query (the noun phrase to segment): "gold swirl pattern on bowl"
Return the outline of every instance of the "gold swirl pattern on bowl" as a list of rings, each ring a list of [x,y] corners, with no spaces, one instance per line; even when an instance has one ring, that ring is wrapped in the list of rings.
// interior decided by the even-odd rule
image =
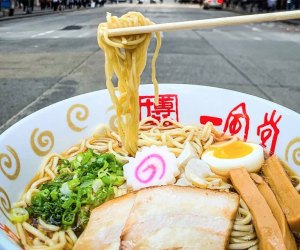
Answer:
[[[54,137],[51,131],[47,130],[48,131],[44,131],[38,134],[39,129],[37,128],[35,128],[32,133],[31,136],[30,140],[31,146],[34,152],[39,156],[44,156],[48,154],[50,152],[54,145]]]
[[[285,159],[288,163],[291,155],[292,160],[295,165],[300,166],[300,137],[295,137],[297,138],[292,139],[288,144],[285,151]],[[297,144],[299,145],[296,145]]]
[[[15,180],[19,175],[20,171],[20,161],[17,153],[12,147],[8,146],[6,146],[7,150],[11,153],[10,154],[6,153],[0,153],[0,169],[7,178],[11,180]],[[8,173],[10,172],[6,171],[11,169],[15,169],[13,173]]]
[[[5,190],[1,187],[0,188],[0,209],[3,214],[9,221],[10,217],[9,219],[9,213],[11,209],[11,203],[8,195]]]
[[[67,114],[67,121],[68,125],[72,130],[76,132],[80,132],[86,128],[88,126],[81,127],[77,126],[74,122],[78,121],[81,122],[82,122],[86,121],[89,115],[89,112],[88,107],[82,104],[74,104],[68,109]],[[75,121],[74,117],[75,118],[77,119]],[[74,116],[75,113],[75,117]]]

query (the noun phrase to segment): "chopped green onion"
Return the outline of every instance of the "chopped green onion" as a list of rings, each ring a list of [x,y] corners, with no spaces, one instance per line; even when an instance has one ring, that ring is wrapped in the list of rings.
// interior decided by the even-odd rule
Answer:
[[[72,165],[73,169],[76,169],[80,167],[81,165],[81,163],[79,161],[75,160],[74,159],[71,163],[71,167]]]
[[[67,165],[71,164],[70,163],[68,160],[64,159],[61,160],[62,164]]]
[[[108,168],[109,164],[107,161],[104,161],[104,166],[103,164],[102,170],[104,170]]]
[[[117,186],[118,186],[122,185],[125,181],[125,178],[122,176],[116,176],[116,179],[113,184]]]
[[[79,214],[78,216],[82,225],[85,227],[87,225],[89,218],[89,209],[85,207],[81,209]]]
[[[83,183],[80,184],[80,188],[84,188],[91,187],[94,180],[92,179],[88,179],[90,180],[84,180]]]
[[[71,197],[64,201],[63,205],[62,203],[62,208],[67,209],[74,203],[76,203],[76,201],[72,198]]]
[[[102,180],[104,184],[109,185],[113,183],[113,181],[110,176],[105,176],[100,179]]]
[[[83,157],[81,163],[82,165],[87,164],[90,160],[92,158],[93,154],[92,150],[88,150],[84,155],[83,153]]]
[[[117,170],[116,173],[117,176],[124,176],[123,170]]]
[[[41,191],[40,195],[44,197],[45,198],[47,198],[49,196],[50,192],[48,189],[45,189]]]
[[[50,195],[52,199],[53,201],[54,199],[54,201],[58,199],[58,195],[59,195],[58,191],[54,190],[52,191],[51,191]]]
[[[75,213],[70,212],[66,211],[63,215],[62,221],[63,225],[67,225],[68,226],[73,224],[75,220]]]
[[[101,186],[103,186],[103,181],[100,179],[95,179],[92,184],[92,188],[95,193],[98,191]]]
[[[81,232],[85,227],[89,218],[90,210],[100,205],[115,196],[114,188],[124,183],[124,177],[122,168],[123,164],[117,160],[113,154],[96,154],[90,149],[85,152],[79,153],[73,160],[60,160],[57,169],[58,174],[52,181],[46,182],[38,187],[39,191],[34,193],[31,199],[30,206],[24,208],[25,212],[32,218],[36,219],[40,218],[47,223],[60,227],[64,230],[71,226],[76,232],[76,234]]]
[[[11,208],[10,216],[10,220],[15,223],[21,223],[27,221],[29,217],[29,215],[28,211],[24,208],[13,208],[12,210]]]
[[[60,189],[60,192],[64,195],[70,196],[68,195],[70,195],[72,191],[71,191],[67,182],[65,183],[63,183]]]
[[[74,179],[67,182],[68,184],[69,189],[72,190],[77,187],[80,183],[80,180],[77,178]]]
[[[100,169],[97,174],[98,174],[98,177],[101,178],[108,175],[108,170],[106,169],[107,170]]]
[[[83,158],[83,154],[81,153],[76,156],[76,160],[80,163],[81,163]]]
[[[81,204],[90,204],[92,199],[92,188],[87,188],[85,189],[80,189],[78,195],[79,198],[81,202]]]

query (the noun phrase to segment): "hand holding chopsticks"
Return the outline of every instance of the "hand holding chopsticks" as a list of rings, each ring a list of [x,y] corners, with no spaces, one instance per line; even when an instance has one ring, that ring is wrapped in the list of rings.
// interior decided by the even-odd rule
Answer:
[[[115,36],[122,36],[134,34],[142,34],[146,33],[184,30],[193,29],[201,29],[214,28],[218,27],[239,25],[253,23],[272,21],[278,21],[292,19],[300,19],[300,10],[292,11],[279,12],[263,14],[257,14],[240,16],[228,17],[209,19],[190,21],[158,24],[151,25],[126,28],[108,29],[108,36],[112,37]]]

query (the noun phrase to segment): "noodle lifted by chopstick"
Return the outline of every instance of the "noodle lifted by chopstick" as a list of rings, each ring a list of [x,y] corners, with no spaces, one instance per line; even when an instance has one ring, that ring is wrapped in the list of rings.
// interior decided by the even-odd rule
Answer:
[[[135,12],[130,12],[120,17],[112,16],[108,13],[106,23],[101,23],[98,28],[98,44],[104,51],[106,60],[105,61],[106,86],[109,91],[117,116],[118,131],[125,148],[130,155],[135,155],[138,147],[139,106],[139,97],[138,90],[140,83],[140,78],[146,64],[148,47],[151,39],[152,34],[132,35],[109,38],[107,33],[107,29],[141,26],[154,24],[150,20],[144,17],[141,13]],[[152,60],[152,81],[154,85],[155,93],[155,100],[158,104],[158,84],[156,78],[155,64],[161,44],[161,40],[160,33],[156,33],[157,45]],[[114,74],[118,79],[118,87],[115,88],[112,81]]]

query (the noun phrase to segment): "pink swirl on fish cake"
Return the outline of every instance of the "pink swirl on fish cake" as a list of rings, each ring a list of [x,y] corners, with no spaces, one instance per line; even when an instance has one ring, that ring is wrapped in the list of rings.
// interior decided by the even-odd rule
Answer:
[[[155,165],[151,163],[147,165],[147,162],[154,158],[155,159],[156,159],[161,163],[162,171],[159,177],[160,180],[164,177],[166,169],[166,165],[165,161],[161,155],[157,154],[151,154],[144,158],[138,165],[135,170],[135,178],[140,182],[144,184],[146,184],[152,181],[155,177],[156,176],[158,167]],[[146,173],[144,172],[148,172],[151,174],[145,179],[144,179],[139,175],[142,173]],[[142,168],[145,167],[144,169]],[[148,171],[150,170],[151,172]]]

